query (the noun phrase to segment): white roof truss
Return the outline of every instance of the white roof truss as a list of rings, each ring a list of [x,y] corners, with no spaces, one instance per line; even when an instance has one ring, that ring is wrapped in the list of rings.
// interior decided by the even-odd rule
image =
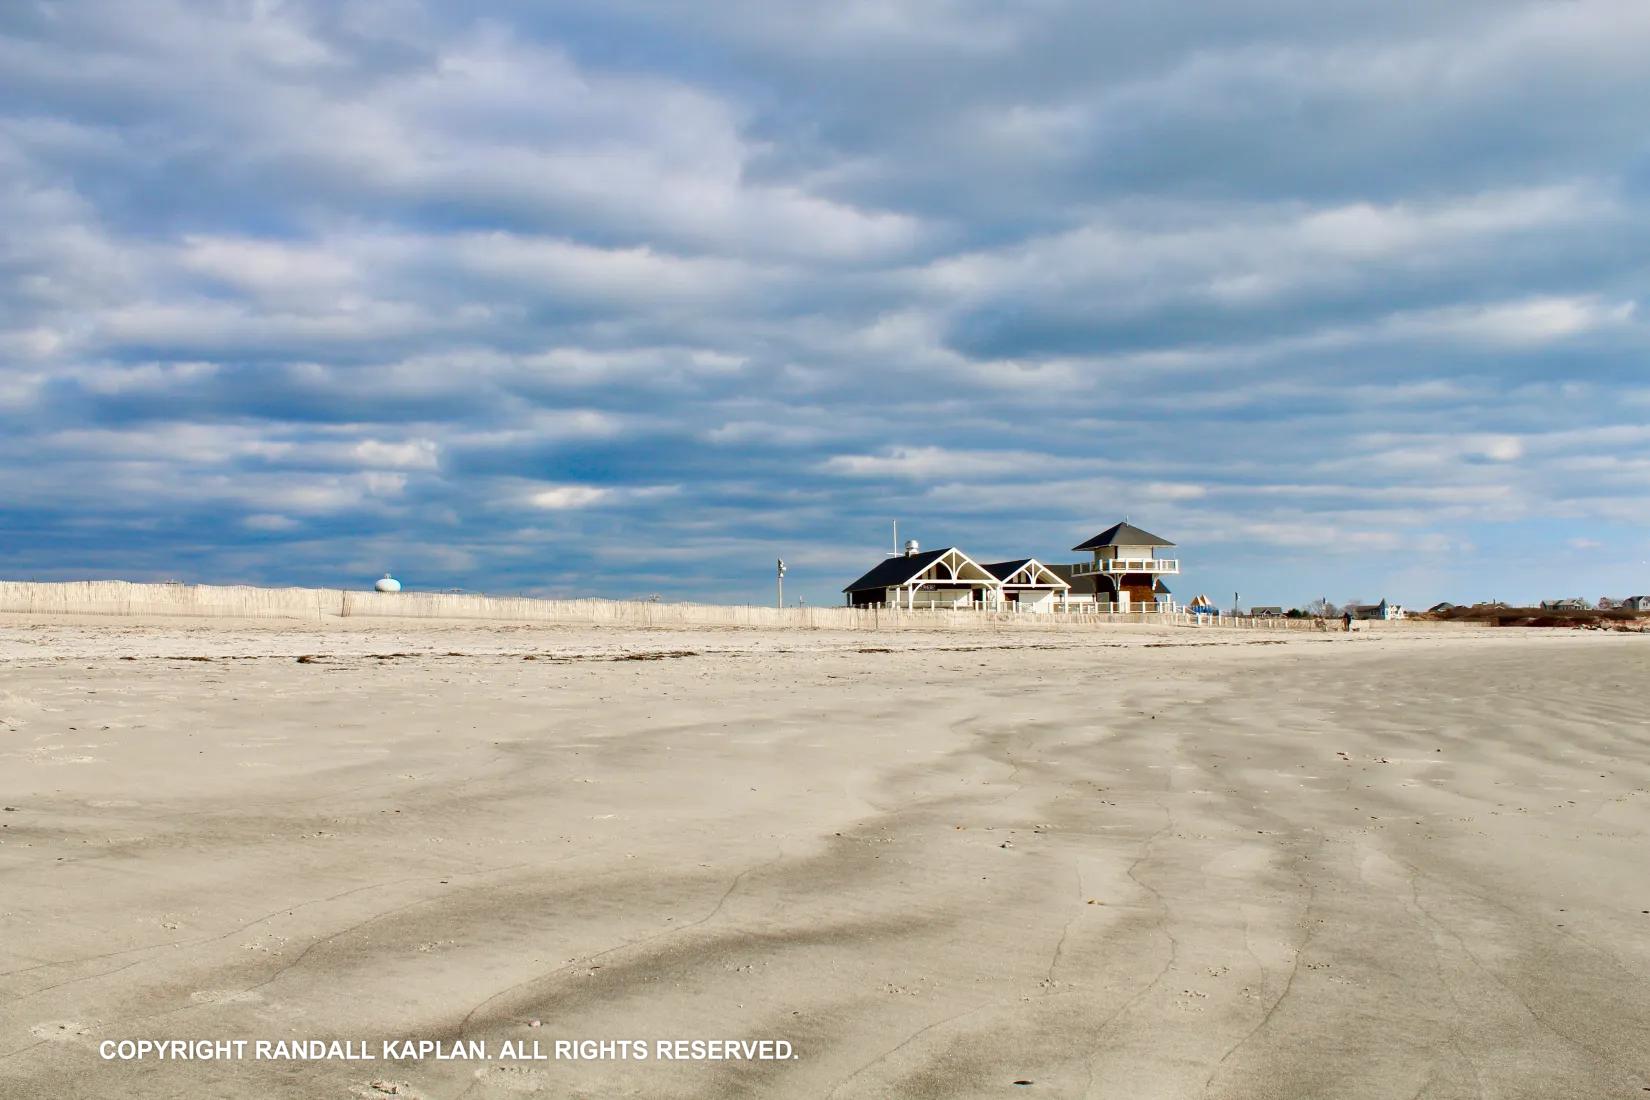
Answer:
[[[1031,559],[1002,582],[1005,587],[1031,588],[1069,589],[1069,583],[1042,563],[1035,559]]]
[[[984,587],[998,587],[1001,582],[960,550],[952,548],[905,583],[911,584],[932,583],[955,584]]]

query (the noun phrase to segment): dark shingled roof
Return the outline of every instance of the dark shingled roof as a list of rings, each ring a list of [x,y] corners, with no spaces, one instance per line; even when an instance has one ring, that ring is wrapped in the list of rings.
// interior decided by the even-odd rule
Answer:
[[[1112,526],[1072,549],[1076,551],[1092,550],[1110,546],[1133,546],[1174,547],[1174,543],[1152,534],[1130,524],[1123,522]]]
[[[841,591],[849,592],[891,587],[904,584],[954,548],[947,547],[912,555],[887,558]]]
[[[992,563],[982,563],[981,567],[1000,581],[1005,581],[1020,569],[1036,559],[1028,558]],[[1070,578],[1059,574],[1058,570],[1046,563],[1038,563],[1056,574],[1069,588]],[[1044,584],[1048,582],[1037,582]]]
[[[1115,579],[1101,574],[1087,574],[1080,576],[1073,574],[1078,565],[1070,563],[1046,563],[1049,569],[1068,583],[1073,594],[1098,594],[1103,581],[1108,592],[1115,591]]]
[[[990,563],[981,563],[981,567],[999,580],[1004,580],[1032,560],[1031,558],[1026,558],[1002,562]]]

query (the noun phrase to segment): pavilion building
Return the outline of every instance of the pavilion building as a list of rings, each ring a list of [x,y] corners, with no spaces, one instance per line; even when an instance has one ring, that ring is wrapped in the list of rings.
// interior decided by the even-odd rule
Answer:
[[[920,553],[915,542],[908,542],[903,553],[890,556],[843,589],[848,606],[865,607],[1011,610],[1041,612],[1076,608],[1112,612],[1158,612],[1176,609],[1164,577],[1179,574],[1179,561],[1157,555],[1175,544],[1123,521],[1108,528],[1073,549],[1093,554],[1090,561],[1072,564],[1049,564],[1030,557],[980,564],[954,546]]]
[[[908,543],[905,553],[887,558],[844,589],[848,606],[883,606],[906,609],[933,608],[943,609],[998,608],[1002,602],[1002,581],[954,546],[920,553],[914,543]]]
[[[1091,552],[1092,561],[1055,568],[1073,585],[1071,598],[1084,602],[1092,601],[1097,610],[1125,612],[1136,611],[1168,611],[1174,608],[1172,593],[1163,577],[1179,574],[1179,563],[1177,559],[1158,557],[1157,551],[1174,547],[1174,543],[1122,521],[1073,548],[1074,552]]]

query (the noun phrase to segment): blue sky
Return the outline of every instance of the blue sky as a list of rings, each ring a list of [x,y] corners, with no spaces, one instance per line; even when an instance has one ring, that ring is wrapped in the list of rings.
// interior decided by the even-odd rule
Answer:
[[[0,19],[0,574],[357,586],[390,569],[413,587],[762,602],[771,597],[773,558],[789,561],[788,595],[829,603],[900,534],[989,558],[1051,558],[1123,516],[1180,544],[1179,591],[1264,603],[1622,595],[1650,590],[1650,128],[1650,6],[1639,0],[1192,3],[934,0],[520,3],[14,0]]]

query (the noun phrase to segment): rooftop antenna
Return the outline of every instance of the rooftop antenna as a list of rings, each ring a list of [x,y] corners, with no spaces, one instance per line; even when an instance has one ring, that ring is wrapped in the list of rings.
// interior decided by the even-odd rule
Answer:
[[[897,518],[893,522],[893,550],[891,556],[897,557],[901,554],[901,549],[898,534],[898,529]]]

